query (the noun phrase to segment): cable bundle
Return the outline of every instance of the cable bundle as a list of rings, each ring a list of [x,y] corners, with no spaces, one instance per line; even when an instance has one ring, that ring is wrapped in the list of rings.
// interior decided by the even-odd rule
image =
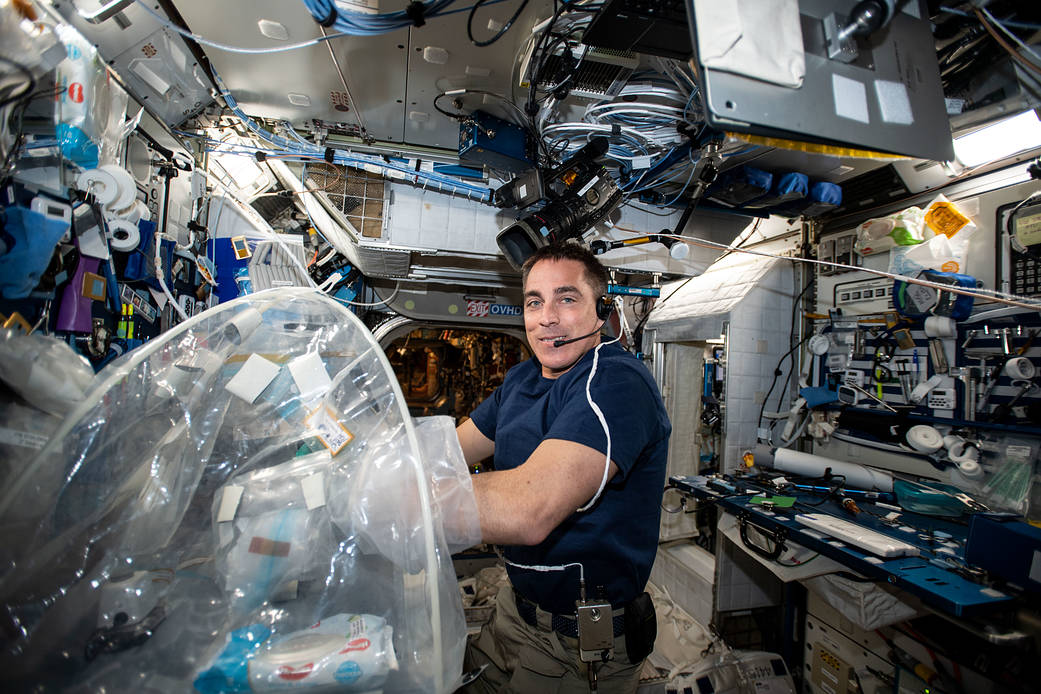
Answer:
[[[346,4],[327,0],[303,0],[304,4],[317,22],[323,26],[339,32],[357,36],[373,36],[387,33],[410,26],[422,26],[427,19],[438,16],[442,11],[454,2],[454,0],[433,0],[429,2],[413,2],[404,10],[390,13],[368,14],[347,9]]]

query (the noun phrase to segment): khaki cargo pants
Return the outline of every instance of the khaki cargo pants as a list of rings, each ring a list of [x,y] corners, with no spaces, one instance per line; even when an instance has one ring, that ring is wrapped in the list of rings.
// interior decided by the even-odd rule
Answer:
[[[518,614],[512,587],[506,586],[499,591],[496,610],[477,638],[468,644],[464,665],[464,673],[486,664],[489,665],[477,680],[462,691],[467,694],[500,693],[523,694],[589,694],[587,667],[579,658],[578,639],[530,626]],[[635,665],[629,664],[623,635],[615,638],[613,659],[597,668],[598,694],[631,694],[637,690],[642,662]]]

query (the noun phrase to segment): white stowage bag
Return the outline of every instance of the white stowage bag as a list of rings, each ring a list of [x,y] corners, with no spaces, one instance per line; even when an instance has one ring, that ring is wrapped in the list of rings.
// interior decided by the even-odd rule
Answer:
[[[0,493],[0,534],[5,538],[0,569],[0,661],[7,691],[245,692],[296,689],[319,691],[451,692],[457,687],[467,632],[450,553],[478,542],[480,535],[473,490],[450,417],[411,420],[388,361],[370,333],[350,311],[316,291],[291,288],[251,294],[204,312],[106,367],[36,456],[18,468]]]

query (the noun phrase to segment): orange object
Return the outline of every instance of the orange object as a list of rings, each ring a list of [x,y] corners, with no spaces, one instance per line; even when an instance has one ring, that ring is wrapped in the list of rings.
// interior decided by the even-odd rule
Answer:
[[[972,220],[956,209],[953,203],[940,201],[932,205],[924,218],[926,224],[936,233],[952,237]]]

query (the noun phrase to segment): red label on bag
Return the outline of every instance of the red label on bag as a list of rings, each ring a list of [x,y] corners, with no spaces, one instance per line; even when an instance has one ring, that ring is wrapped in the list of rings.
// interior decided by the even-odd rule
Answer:
[[[361,638],[350,641],[346,648],[340,651],[340,655],[354,651],[363,651],[368,649],[371,644],[370,640],[366,638]]]
[[[313,663],[308,663],[296,668],[289,666],[282,666],[277,671],[277,675],[280,679],[292,681],[301,680],[307,677],[313,670]]]
[[[71,83],[68,88],[68,96],[71,101],[75,103],[82,103],[84,100],[84,93],[82,83]]]

